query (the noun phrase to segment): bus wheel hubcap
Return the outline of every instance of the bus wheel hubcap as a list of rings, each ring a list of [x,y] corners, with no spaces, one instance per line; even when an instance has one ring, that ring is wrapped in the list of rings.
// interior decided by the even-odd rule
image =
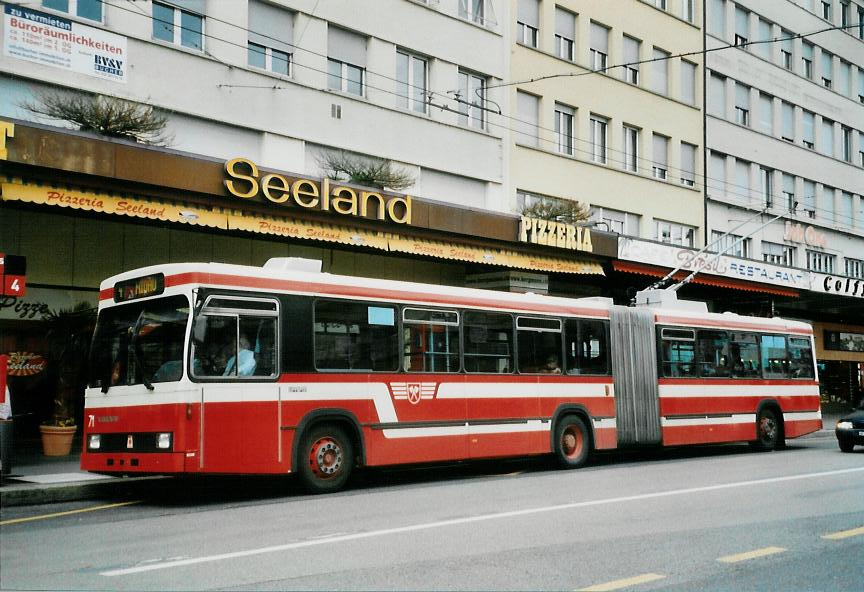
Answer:
[[[342,451],[337,442],[329,438],[322,438],[315,442],[311,449],[309,459],[312,470],[318,477],[327,478],[334,476],[341,469],[343,462],[343,456]]]
[[[566,428],[563,434],[562,439],[563,450],[565,455],[570,458],[577,456],[580,453],[582,445],[582,436],[581,431],[571,426]]]
[[[761,421],[761,429],[763,436],[766,440],[773,440],[775,436],[776,432],[776,424],[771,418],[763,417]]]

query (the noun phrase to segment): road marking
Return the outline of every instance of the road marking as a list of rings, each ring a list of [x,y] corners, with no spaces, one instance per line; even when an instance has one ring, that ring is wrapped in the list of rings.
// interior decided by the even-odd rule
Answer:
[[[315,539],[232,552],[223,553],[174,561],[168,561],[100,572],[100,575],[110,577],[134,574],[144,572],[227,560],[264,554],[353,541],[475,523],[597,506],[639,501],[650,499],[715,491],[758,485],[762,485],[864,472],[864,467],[746,481],[612,498],[578,502],[467,517],[336,536],[323,539]]]
[[[717,561],[728,563],[735,563],[762,557],[784,552],[787,550],[785,548],[775,547],[767,547],[764,548],[742,553],[718,558]]]
[[[654,581],[663,579],[667,576],[651,573],[641,575],[600,584],[580,589],[576,592],[607,592]]]
[[[833,540],[839,540],[856,536],[864,535],[864,526],[858,528],[837,532],[824,535],[820,538],[826,539]]]
[[[0,525],[7,525],[42,520],[81,513],[97,511],[131,505],[141,503],[143,500],[132,501],[105,505],[91,507],[68,511],[36,516],[31,517],[0,521]]]

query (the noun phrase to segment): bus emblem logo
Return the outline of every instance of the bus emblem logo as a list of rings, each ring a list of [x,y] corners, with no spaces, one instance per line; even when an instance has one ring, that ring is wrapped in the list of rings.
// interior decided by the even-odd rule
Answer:
[[[412,404],[416,405],[422,400],[433,399],[436,392],[437,383],[432,382],[414,383],[399,382],[390,384],[392,394],[395,400],[407,400]]]

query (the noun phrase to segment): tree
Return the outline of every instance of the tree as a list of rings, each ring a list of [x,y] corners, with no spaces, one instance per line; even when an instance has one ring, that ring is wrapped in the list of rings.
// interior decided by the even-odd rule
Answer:
[[[590,213],[587,207],[580,202],[571,200],[546,198],[537,200],[530,204],[522,208],[521,214],[527,217],[562,222],[570,224],[587,221],[590,217]]]
[[[77,126],[80,131],[92,131],[105,136],[130,140],[140,143],[163,146],[169,144],[171,139],[165,132],[167,116],[153,107],[109,96],[61,91],[44,91],[37,94],[33,100],[22,102],[19,106],[35,114],[44,116],[51,119],[67,121]]]
[[[335,179],[341,179],[358,185],[372,187],[379,189],[385,188],[398,191],[412,186],[415,182],[415,178],[410,172],[396,168],[391,161],[359,156],[342,150],[338,151],[324,151],[318,155],[318,163],[323,169],[326,176]]]
[[[76,417],[83,402],[83,396],[86,380],[86,369],[91,341],[96,319],[96,309],[86,302],[80,302],[72,308],[50,311],[43,319],[48,350],[48,356],[54,378],[54,410],[49,425],[66,426],[75,425]]]

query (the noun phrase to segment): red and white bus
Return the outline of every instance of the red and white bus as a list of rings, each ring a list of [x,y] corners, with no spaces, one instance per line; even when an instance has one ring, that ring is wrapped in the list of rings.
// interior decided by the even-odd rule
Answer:
[[[83,469],[101,473],[192,473],[297,474],[311,491],[341,489],[355,467],[531,455],[554,454],[565,468],[582,466],[593,451],[638,445],[675,445],[746,441],[762,451],[780,447],[785,440],[822,429],[811,327],[801,322],[706,312],[704,304],[690,302],[625,307],[603,298],[573,299],[331,275],[306,260],[273,259],[261,268],[209,263],[170,264],[138,269],[103,281],[86,398]]]

